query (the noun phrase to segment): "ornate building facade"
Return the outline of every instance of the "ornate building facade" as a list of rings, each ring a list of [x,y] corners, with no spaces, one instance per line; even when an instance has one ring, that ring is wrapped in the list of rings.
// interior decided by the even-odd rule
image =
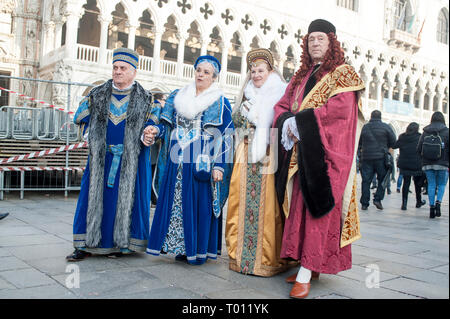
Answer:
[[[187,84],[194,76],[193,64],[197,56],[208,53],[215,55],[222,63],[222,71],[219,80],[227,96],[232,99],[238,94],[247,72],[245,58],[248,51],[257,47],[270,48],[274,53],[277,65],[288,81],[298,68],[301,52],[300,43],[312,19],[323,18],[332,21],[337,28],[338,39],[343,45],[348,61],[359,73],[368,86],[363,97],[363,109],[366,116],[375,108],[383,111],[383,119],[392,125],[397,134],[401,133],[411,121],[428,124],[432,113],[438,109],[448,116],[449,56],[449,6],[446,0],[319,0],[315,1],[271,0],[63,0],[0,0],[0,74],[41,79],[99,84],[111,77],[111,61],[113,49],[122,46],[134,49],[141,55],[137,79],[147,89],[167,92]],[[32,85],[26,81],[10,83],[12,89],[28,95],[60,105],[67,103],[66,86],[46,84]],[[73,86],[72,109],[87,91],[86,87]],[[1,105],[14,103],[13,97],[4,94],[0,97]],[[0,78],[2,85],[7,85],[6,80]]]

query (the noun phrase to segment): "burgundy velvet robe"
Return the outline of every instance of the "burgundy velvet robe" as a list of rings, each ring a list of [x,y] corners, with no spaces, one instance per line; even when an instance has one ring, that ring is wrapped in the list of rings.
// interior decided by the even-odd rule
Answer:
[[[357,97],[355,92],[344,92],[329,98],[326,104],[313,110],[317,125],[318,132],[303,131],[300,136],[308,137],[309,134],[319,136],[324,150],[324,158],[334,200],[334,207],[322,217],[317,218],[312,216],[308,210],[301,189],[298,172],[295,176],[289,216],[286,220],[282,242],[281,257],[299,260],[302,266],[310,270],[322,273],[334,274],[351,268],[352,263],[351,252],[351,244],[340,249],[341,219],[343,194],[353,161],[358,113]],[[286,112],[292,112],[291,108],[295,97],[289,93],[292,83],[290,83],[283,97],[275,106],[274,124],[280,115]],[[300,132],[302,124],[297,117],[297,123]],[[299,96],[298,104],[301,105],[303,97]],[[303,87],[306,83],[308,75],[301,84]],[[286,161],[278,165],[290,165]],[[280,146],[284,151],[284,146]]]

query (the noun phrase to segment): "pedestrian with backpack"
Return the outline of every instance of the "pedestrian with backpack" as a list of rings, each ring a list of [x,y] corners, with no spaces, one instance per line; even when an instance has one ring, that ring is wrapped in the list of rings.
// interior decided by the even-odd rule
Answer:
[[[417,146],[421,136],[419,132],[419,124],[415,122],[411,122],[407,127],[406,131],[400,135],[398,139],[392,148],[395,149],[399,149],[399,155],[397,165],[399,169],[401,176],[403,176],[402,201],[401,210],[407,210],[407,206],[409,190],[412,178],[414,183],[416,198],[416,208],[419,208],[427,203],[422,198],[422,194],[421,190],[424,179],[424,173],[422,170],[422,160],[420,155],[416,151]]]
[[[449,130],[445,123],[444,115],[438,111],[433,113],[430,124],[423,129],[423,133],[417,145],[417,152],[422,156],[422,169],[426,175],[428,183],[428,194],[430,209],[430,218],[441,217],[441,204],[444,194],[446,185],[448,180],[449,154]]]

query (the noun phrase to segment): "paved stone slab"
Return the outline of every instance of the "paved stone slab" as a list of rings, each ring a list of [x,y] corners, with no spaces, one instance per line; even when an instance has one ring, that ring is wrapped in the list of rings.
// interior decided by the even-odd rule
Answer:
[[[29,245],[23,246],[15,246],[4,248],[8,250],[11,254],[25,261],[36,260],[36,259],[41,260],[54,257],[58,257],[65,261],[65,256],[66,256],[73,252],[73,247],[72,249],[71,244],[66,242],[66,243],[47,244],[37,245],[33,245],[31,250]]]
[[[37,235],[9,236],[7,240],[2,241],[0,244],[3,247],[21,246],[36,245],[42,245],[60,243],[64,243],[65,241],[58,237],[51,234],[44,234],[42,235]]]
[[[22,269],[26,268],[30,268],[30,266],[21,260],[13,256],[9,256],[5,257],[0,257],[0,272],[10,270]]]
[[[0,299],[1,297],[1,292],[3,289],[7,289],[11,290],[12,289],[16,289],[16,287],[10,283],[0,277]]]
[[[431,268],[430,270],[446,274],[448,275],[449,273],[449,265],[447,264],[448,265],[439,266],[441,267]]]
[[[33,226],[17,226],[15,227],[9,227],[1,230],[0,235],[0,243],[4,243],[9,241],[9,237],[12,236],[36,235],[42,235],[47,233]]]
[[[149,295],[150,291],[154,289],[164,288],[169,286],[169,284],[164,282],[147,272],[139,269],[123,269],[119,271],[110,269],[105,271],[89,272],[80,271],[80,288],[71,288],[70,291],[81,298],[101,298],[138,293],[145,293]],[[60,275],[53,277],[63,285],[66,285],[66,281],[70,272],[66,275]]]
[[[315,286],[325,288],[336,294],[353,299],[417,299],[418,297],[414,295],[403,293],[407,289],[396,291],[391,289],[385,284],[391,281],[386,281],[380,284],[380,288],[368,288],[365,282],[357,281],[338,276],[321,276],[320,280],[314,283]],[[310,288],[313,289],[313,284]]]
[[[74,299],[78,297],[65,288],[58,284],[54,284],[52,285],[44,286],[28,288],[20,289],[8,289],[0,290],[0,299]]]
[[[8,249],[0,247],[0,257],[5,257],[12,256],[12,255]]]
[[[0,277],[12,284],[18,288],[26,288],[38,286],[42,286],[55,284],[55,281],[48,276],[34,269],[22,269],[16,270],[6,271],[0,272]]]
[[[179,287],[172,286],[170,287],[162,288],[149,290],[149,291],[140,292],[128,294],[122,294],[122,293],[114,295],[109,296],[106,298],[117,299],[206,299],[206,297],[203,297],[196,293]]]
[[[35,269],[52,277],[57,275],[66,274],[68,268],[71,264],[66,262],[65,258],[61,257],[53,257],[51,258],[46,258],[27,260],[27,264]]]
[[[379,267],[379,270],[382,272],[388,273],[399,276],[405,275],[407,274],[421,271],[423,268],[414,267],[407,264],[402,263],[398,263],[387,260],[381,260],[374,263],[372,263]],[[361,266],[366,266],[370,264],[365,264]]]
[[[420,297],[424,298],[441,299],[449,299],[449,289],[447,284],[447,287],[443,287],[427,283],[420,281],[407,278],[398,278],[390,281],[383,282],[381,286],[397,291],[407,291],[411,294]]]
[[[415,272],[404,275],[407,278],[421,281],[435,285],[444,288],[448,288],[449,286],[449,277],[448,273],[444,274],[430,270],[421,270],[423,271]]]
[[[356,280],[361,282],[365,282],[368,275],[372,272],[372,268],[364,267],[357,265],[353,265],[351,269],[346,271],[341,272],[337,275],[347,278]],[[379,269],[380,282],[393,279],[394,278],[398,278],[399,276],[398,275],[383,271],[382,269]],[[371,265],[375,265],[379,266],[377,264],[373,264]]]

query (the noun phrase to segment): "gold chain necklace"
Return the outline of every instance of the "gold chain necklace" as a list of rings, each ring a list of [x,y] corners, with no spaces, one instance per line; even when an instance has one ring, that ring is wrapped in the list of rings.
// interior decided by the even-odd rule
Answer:
[[[295,99],[293,104],[291,108],[292,112],[296,112],[299,107],[298,100],[299,97],[303,92],[310,77],[311,78],[320,68],[320,64],[311,74],[308,78],[308,79],[305,83],[305,84],[301,89],[299,93],[299,88],[301,87],[297,87],[296,92]]]

